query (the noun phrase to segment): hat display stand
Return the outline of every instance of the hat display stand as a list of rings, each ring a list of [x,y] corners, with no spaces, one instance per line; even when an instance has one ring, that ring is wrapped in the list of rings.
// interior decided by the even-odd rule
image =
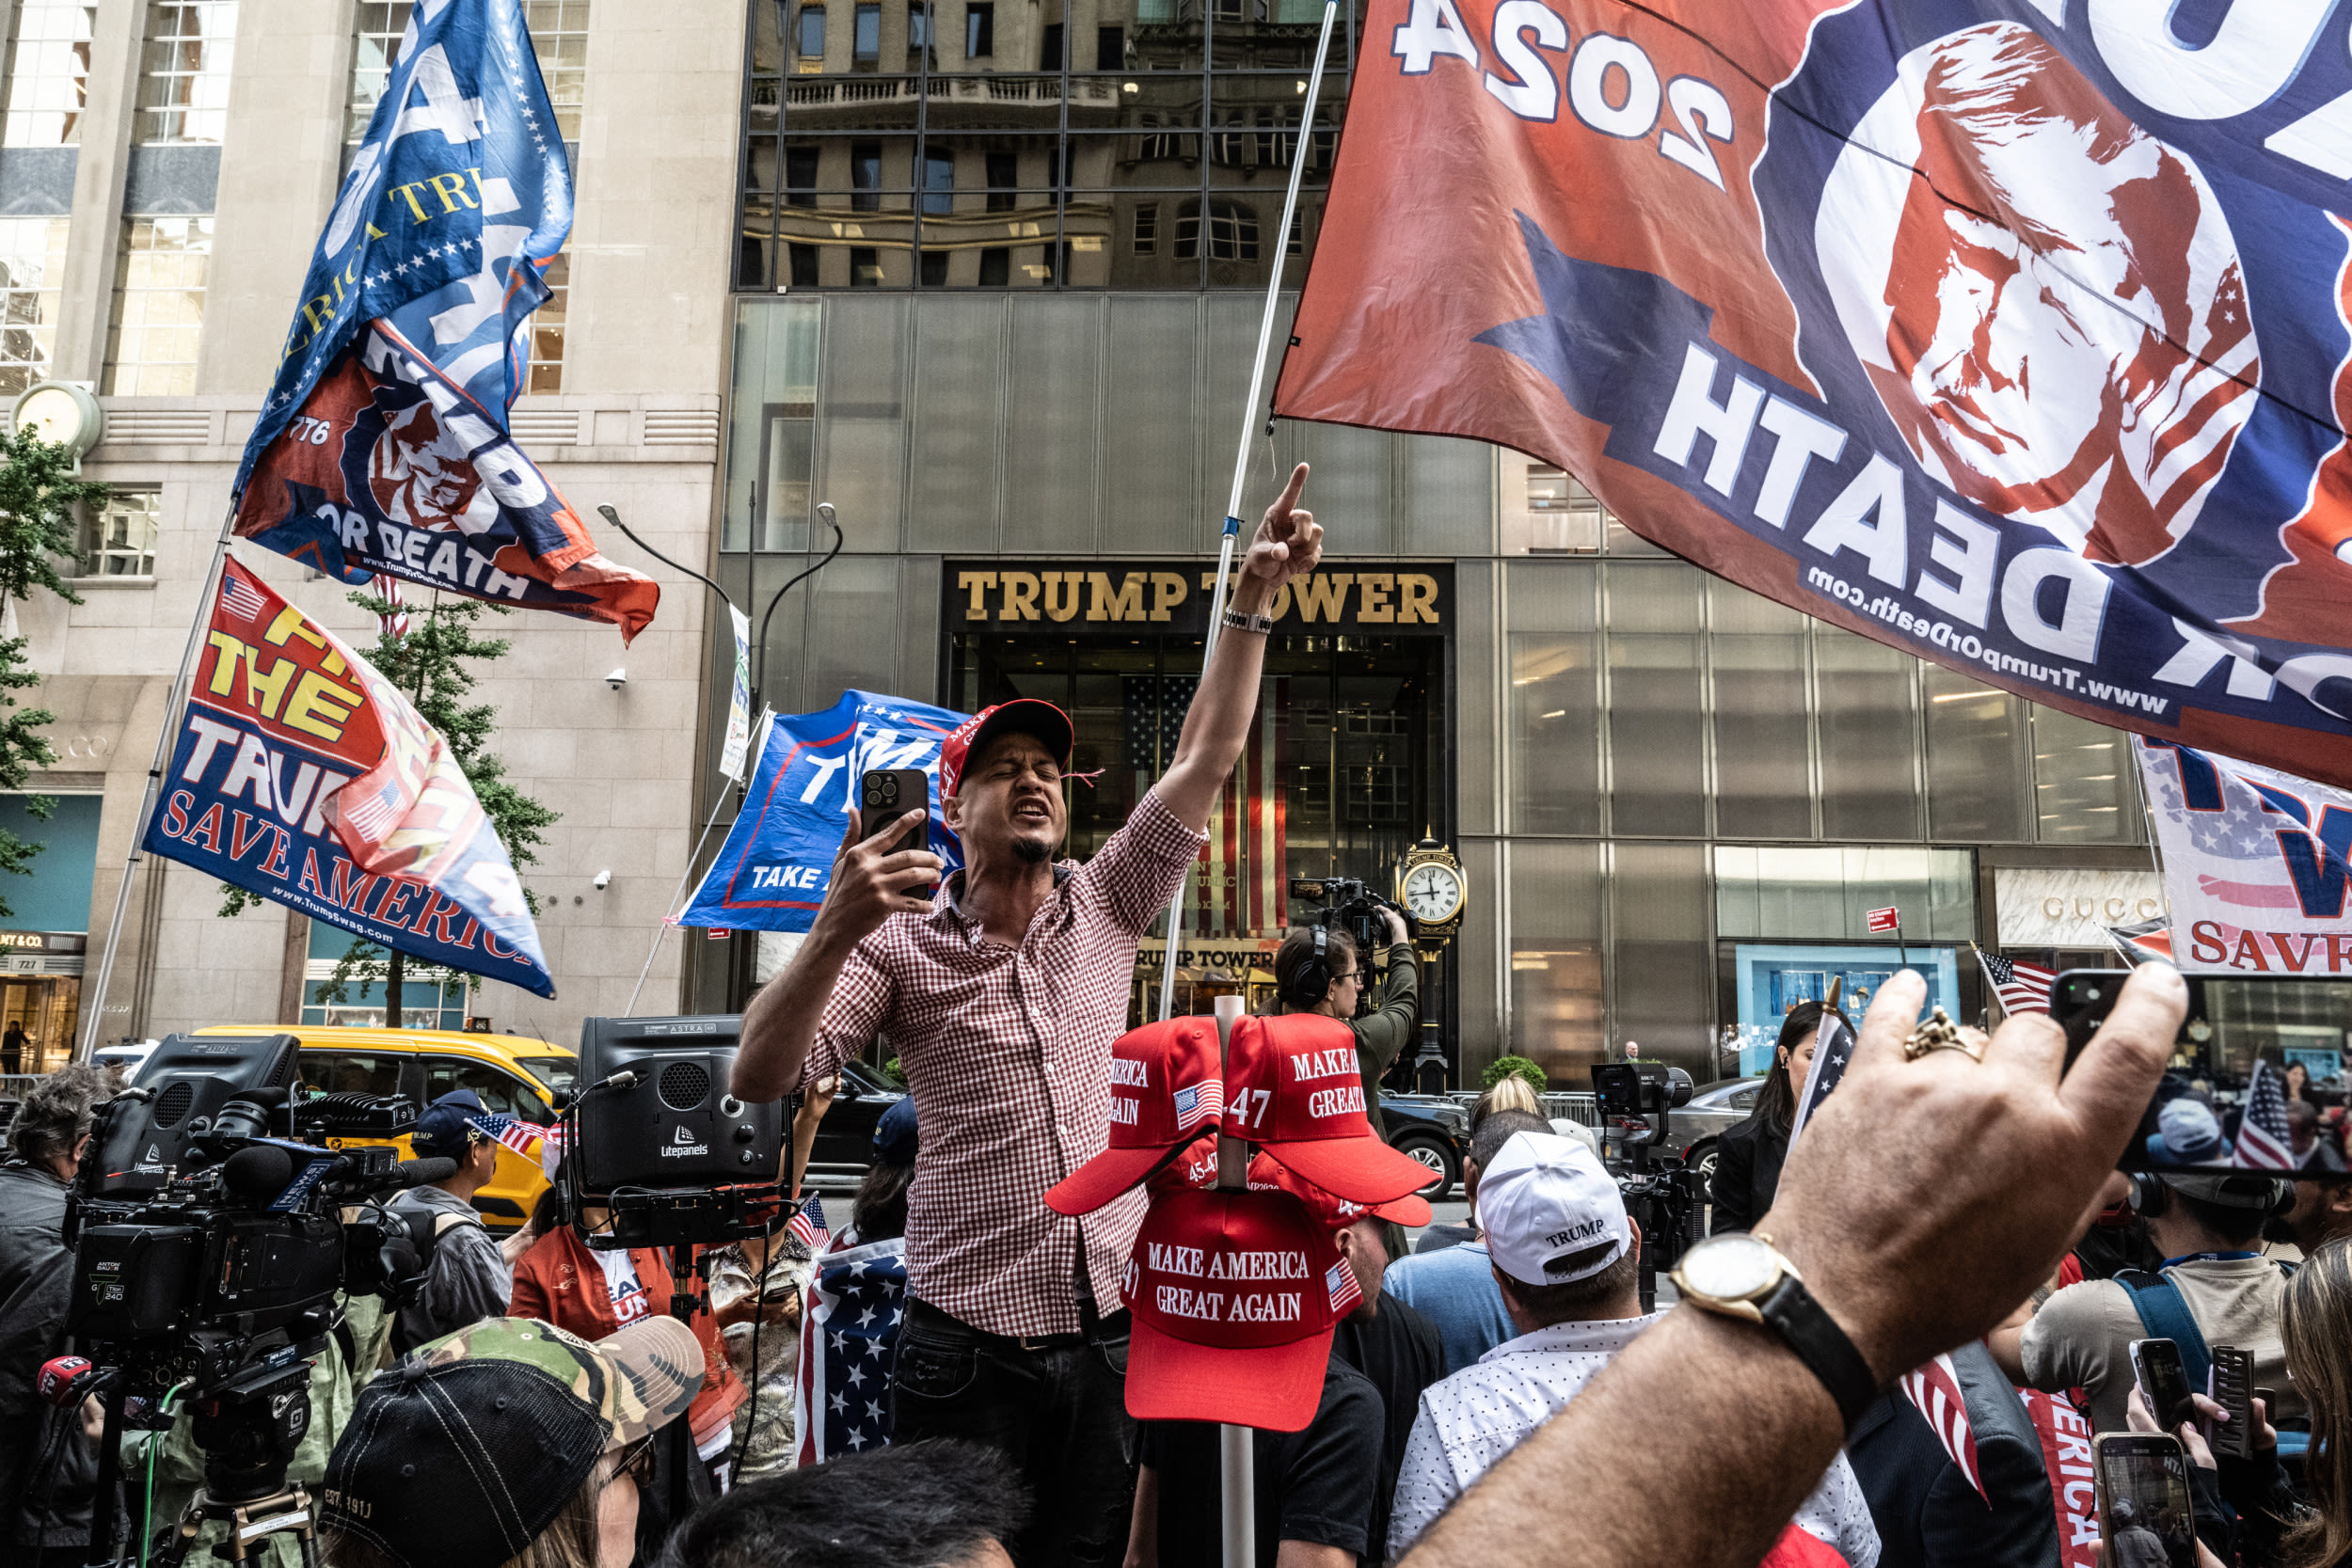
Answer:
[[[1253,1428],[1224,1422],[1219,1428],[1223,1568],[1254,1568],[1254,1498]],[[1245,1191],[1250,1155],[1248,1143],[1220,1132],[1217,1143],[1217,1188],[1229,1191]],[[1220,1039],[1220,1056],[1229,1069],[1232,1029],[1245,1011],[1243,997],[1228,995],[1216,998],[1214,1006]]]

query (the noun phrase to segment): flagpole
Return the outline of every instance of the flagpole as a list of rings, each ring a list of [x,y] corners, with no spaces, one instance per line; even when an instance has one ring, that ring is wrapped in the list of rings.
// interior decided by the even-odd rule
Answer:
[[[1215,592],[1208,607],[1208,623],[1202,664],[1203,682],[1216,648],[1237,536],[1242,525],[1239,516],[1250,444],[1279,299],[1284,258],[1312,135],[1313,118],[1337,12],[1336,0],[1327,0],[1296,145],[1262,315],[1248,390],[1243,409],[1228,506],[1223,522]],[[1168,910],[1159,1011],[1163,1021],[1172,1015],[1174,980],[1191,868],[1187,863]]]
[[[233,531],[238,498],[234,493],[229,499],[174,679],[167,692],[166,708],[118,889],[93,991],[85,986],[87,1012],[72,1060],[85,1064],[91,1059],[105,1013],[105,1005],[134,879],[142,862],[144,834],[160,792],[160,783],[176,737],[194,667],[218,593],[218,585]]]

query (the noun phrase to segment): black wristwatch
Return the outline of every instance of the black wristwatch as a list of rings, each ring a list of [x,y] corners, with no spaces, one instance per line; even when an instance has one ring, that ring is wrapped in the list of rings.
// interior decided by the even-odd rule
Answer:
[[[1832,1395],[1850,1433],[1882,1391],[1864,1356],[1804,1285],[1793,1265],[1772,1245],[1769,1236],[1737,1231],[1709,1236],[1690,1248],[1670,1276],[1682,1299],[1703,1310],[1762,1324],[1774,1331]]]

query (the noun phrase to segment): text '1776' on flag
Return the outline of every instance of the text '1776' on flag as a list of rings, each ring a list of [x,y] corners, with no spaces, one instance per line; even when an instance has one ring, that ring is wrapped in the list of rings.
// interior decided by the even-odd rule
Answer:
[[[653,618],[660,592],[651,579],[603,558],[578,514],[510,437],[508,412],[522,385],[530,313],[551,295],[542,274],[565,243],[573,217],[570,172],[518,0],[426,0],[413,8],[391,73],[315,249],[272,390],[246,445],[236,481],[236,533],[358,587],[377,574],[492,602],[520,604],[615,624],[630,639]]]
[[[146,847],[375,942],[413,956],[554,996],[538,936],[512,863],[454,755],[403,694],[334,633],[311,621],[230,559],[213,610],[184,719],[145,840]]]

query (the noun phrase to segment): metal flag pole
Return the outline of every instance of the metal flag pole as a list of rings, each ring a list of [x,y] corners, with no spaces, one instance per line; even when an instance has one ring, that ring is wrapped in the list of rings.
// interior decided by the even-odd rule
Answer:
[[[1223,1568],[1253,1568],[1255,1507],[1252,1428],[1230,1423],[1219,1423],[1219,1451]],[[1246,1191],[1248,1147],[1245,1141],[1220,1133],[1217,1142],[1217,1188],[1222,1191]],[[1214,1007],[1220,1041],[1221,1072],[1230,1059],[1231,1034],[1245,1009],[1244,998],[1234,995],[1216,997]]]
[[[1236,541],[1242,524],[1239,515],[1250,443],[1280,289],[1282,267],[1313,129],[1313,119],[1329,43],[1338,13],[1336,0],[1327,0],[1306,97],[1278,239],[1275,264],[1271,267],[1248,391],[1244,405],[1227,511],[1223,521],[1216,587],[1208,610],[1209,618],[1202,664],[1204,681],[1219,640],[1221,614],[1227,594]],[[1163,1021],[1172,1014],[1174,981],[1190,876],[1188,865],[1168,909],[1159,1013]]]
[[[114,902],[94,990],[87,991],[88,1010],[72,1060],[87,1064],[91,1058],[105,1014],[106,1000],[133,883],[143,859],[143,841],[180,725],[197,657],[210,622],[233,530],[238,498],[233,494],[229,500],[174,679],[167,692],[167,705],[139,808],[133,823],[129,849]]]

